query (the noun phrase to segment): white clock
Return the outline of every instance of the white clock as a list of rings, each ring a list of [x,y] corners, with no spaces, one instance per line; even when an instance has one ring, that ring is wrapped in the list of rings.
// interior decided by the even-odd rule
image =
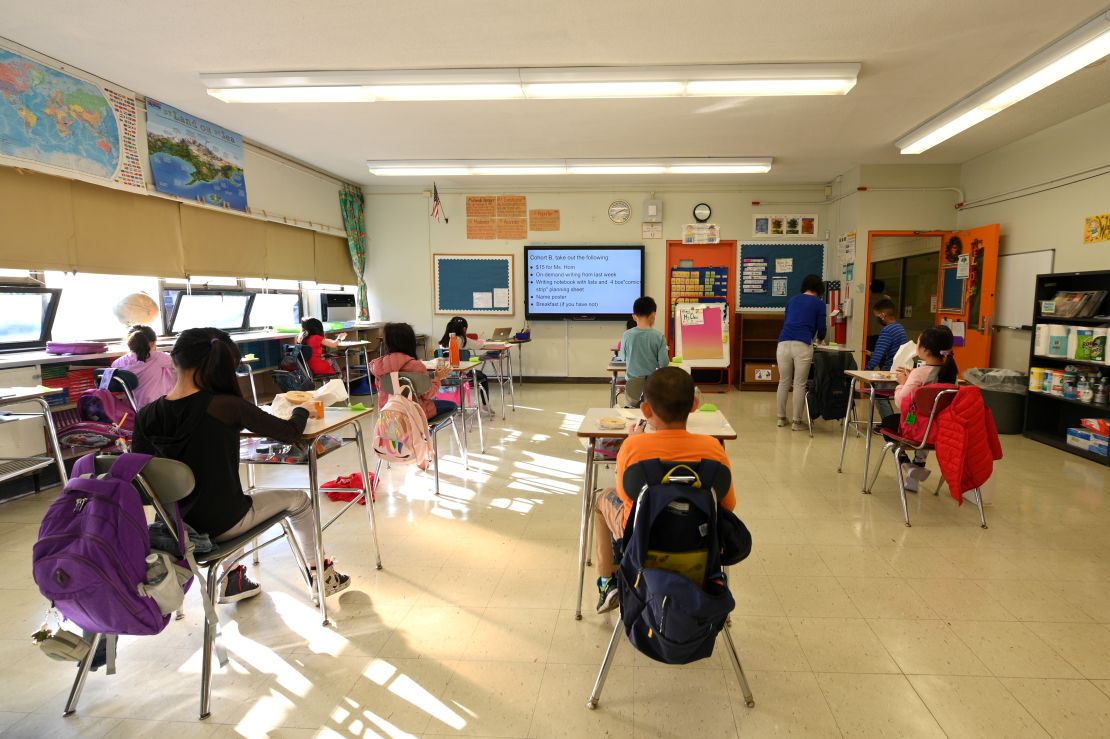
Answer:
[[[610,204],[608,211],[608,215],[611,221],[616,224],[623,224],[630,220],[631,214],[631,206],[627,201],[621,200],[616,200]]]

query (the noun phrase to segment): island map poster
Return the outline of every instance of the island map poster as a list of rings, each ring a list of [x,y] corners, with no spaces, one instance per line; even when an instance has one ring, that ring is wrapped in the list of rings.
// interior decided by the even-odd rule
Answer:
[[[147,98],[147,134],[150,166],[157,191],[208,205],[247,211],[247,196],[244,172],[244,149],[242,137],[238,134],[152,99]]]

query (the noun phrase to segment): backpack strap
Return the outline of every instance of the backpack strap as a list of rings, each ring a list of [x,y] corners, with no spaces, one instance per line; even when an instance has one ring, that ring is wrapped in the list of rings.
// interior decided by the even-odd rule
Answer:
[[[667,473],[660,459],[656,458],[639,462],[644,473],[645,481],[648,486],[653,485],[662,484]]]
[[[131,483],[153,457],[151,455],[135,453],[126,453],[120,455],[109,471],[108,475],[112,478],[119,481],[127,483]]]
[[[194,553],[195,546],[190,537],[186,537],[185,552],[185,559],[197,583],[206,619],[215,632],[214,643],[219,666],[223,667],[228,664],[228,658],[226,650],[222,643],[219,617],[209,596],[206,585],[206,581],[201,572]]]
[[[709,488],[714,490],[719,502],[727,493],[727,488],[723,491],[719,490],[718,480],[722,480],[727,475],[731,475],[731,471],[718,461],[710,459],[704,459],[700,462],[698,470],[701,483],[703,488]]]
[[[95,462],[96,452],[92,452],[81,457],[74,464],[70,476],[72,478],[79,478],[85,476],[92,476],[95,469]]]

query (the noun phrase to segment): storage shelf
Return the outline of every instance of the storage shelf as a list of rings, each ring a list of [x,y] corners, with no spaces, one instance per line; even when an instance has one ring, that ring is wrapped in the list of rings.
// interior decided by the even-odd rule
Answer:
[[[1110,325],[1110,317],[1092,317],[1082,318],[1074,317],[1070,318],[1047,315],[1036,317],[1035,323],[1046,323],[1088,325],[1094,325],[1096,326],[1104,324]]]
[[[1043,398],[1075,405],[1098,412],[1105,413],[1110,413],[1110,406],[1087,403],[1079,400],[1066,398],[1065,397],[1039,391],[1029,391],[1029,396]]]
[[[1024,436],[1047,445],[1069,452],[1083,458],[1108,466],[1110,466],[1110,457],[1100,455],[1069,445],[1065,439],[1054,433],[1028,429],[1024,432]]]
[[[1062,362],[1066,364],[1079,364],[1096,367],[1110,367],[1107,363],[1101,361],[1083,360],[1034,354],[1034,359],[1041,359]]]

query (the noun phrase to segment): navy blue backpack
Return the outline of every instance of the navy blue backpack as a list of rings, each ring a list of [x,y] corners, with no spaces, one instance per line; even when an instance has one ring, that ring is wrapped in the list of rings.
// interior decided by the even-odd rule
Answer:
[[[624,491],[635,501],[625,530],[619,571],[621,618],[628,638],[637,649],[652,659],[669,664],[683,664],[710,657],[717,637],[735,606],[723,569],[722,548],[731,549],[722,539],[736,536],[737,523],[748,542],[739,559],[735,550],[724,555],[730,564],[750,553],[750,535],[736,516],[718,506],[730,488],[731,474],[728,467],[710,459],[697,462],[663,462],[655,458],[628,467],[623,478]],[[721,537],[720,524],[727,519],[728,537]]]

